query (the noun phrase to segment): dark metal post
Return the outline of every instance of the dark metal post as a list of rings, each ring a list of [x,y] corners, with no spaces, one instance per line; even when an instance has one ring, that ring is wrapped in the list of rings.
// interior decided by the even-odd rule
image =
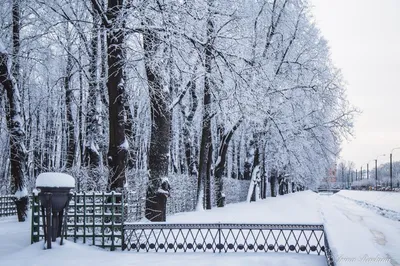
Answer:
[[[358,178],[357,177],[358,173],[356,168],[356,176],[355,180],[357,181]]]
[[[375,169],[376,183],[376,189],[375,189],[377,192],[378,178],[377,163],[377,159],[375,159]]]
[[[363,178],[363,174],[362,165],[361,168],[361,176],[360,180],[364,179]]]
[[[219,248],[218,246],[219,252],[220,254],[221,252],[223,243],[222,245],[221,240],[221,223],[219,223],[218,226],[218,237],[219,241],[218,239]]]
[[[367,179],[369,179],[369,164],[367,162]]]
[[[390,153],[390,187],[391,191],[393,190],[392,177],[392,153]]]

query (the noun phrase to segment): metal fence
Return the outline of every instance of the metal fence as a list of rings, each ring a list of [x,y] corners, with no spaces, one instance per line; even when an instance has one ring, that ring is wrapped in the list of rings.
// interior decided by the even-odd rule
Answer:
[[[129,223],[123,220],[128,210],[121,193],[93,193],[74,193],[66,215],[66,222],[65,238],[71,238],[75,242],[87,243],[112,250],[119,248],[126,251],[145,252],[209,252],[218,253],[241,252],[267,252],[300,253],[322,255],[326,257],[328,266],[334,266],[334,262],[323,225],[273,224],[246,224],[218,223],[196,224],[146,223]],[[34,195],[32,199],[32,243],[37,242],[44,238],[44,233],[38,196]]]
[[[321,255],[325,255],[329,266],[333,266],[334,264],[326,236],[325,235],[323,225],[298,225],[292,224],[288,225],[278,224],[230,224],[226,223],[208,224],[179,224],[157,223],[132,223],[128,224],[124,224],[124,236],[122,248],[124,250],[139,252],[211,252],[215,253],[240,252],[270,252],[303,253]]]
[[[0,196],[0,217],[3,217],[15,215],[17,214],[16,206],[14,201],[15,197],[11,195],[7,195],[3,196]]]
[[[89,243],[97,246],[114,250],[122,246],[122,226],[125,212],[123,198],[121,193],[103,193],[90,192],[86,193],[73,193],[72,199],[67,210],[65,238],[71,238],[75,242]],[[31,243],[37,242],[44,238],[43,224],[41,216],[41,209],[38,197],[34,195],[32,202],[32,228]]]

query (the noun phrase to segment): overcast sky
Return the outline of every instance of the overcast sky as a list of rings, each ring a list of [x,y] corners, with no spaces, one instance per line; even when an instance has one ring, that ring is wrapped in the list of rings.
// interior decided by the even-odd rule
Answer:
[[[347,85],[347,92],[349,101],[363,112],[355,120],[354,137],[343,144],[341,159],[354,161],[358,169],[382,154],[388,154],[384,157],[379,157],[378,163],[388,162],[391,150],[396,147],[400,147],[400,0],[309,0],[313,6],[314,16],[323,36],[328,40],[331,51],[331,56],[336,66],[341,69]],[[400,149],[393,152],[393,160],[400,160]]]

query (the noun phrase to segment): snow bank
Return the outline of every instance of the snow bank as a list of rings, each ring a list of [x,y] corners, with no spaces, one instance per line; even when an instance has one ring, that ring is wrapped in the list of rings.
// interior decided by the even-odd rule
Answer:
[[[36,183],[36,187],[59,187],[74,188],[75,186],[75,179],[71,176],[67,174],[61,173],[51,172],[47,172],[49,173],[41,173],[37,178]]]
[[[354,200],[361,201],[365,202],[372,205],[385,209],[400,213],[400,193],[396,192],[369,191],[359,191],[341,190],[337,195],[346,197]]]

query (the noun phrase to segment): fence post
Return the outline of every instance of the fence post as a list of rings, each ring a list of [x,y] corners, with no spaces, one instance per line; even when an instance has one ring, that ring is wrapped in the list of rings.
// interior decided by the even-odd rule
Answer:
[[[114,226],[115,217],[114,212],[115,204],[114,206],[115,200],[115,195],[113,190],[111,193],[111,200],[112,198],[111,207],[111,246],[110,250],[113,251],[115,250],[114,241],[115,241],[114,234],[115,227]]]
[[[83,192],[83,242],[85,245],[86,241],[86,192]]]
[[[105,194],[103,190],[102,195],[102,230],[101,228],[102,236],[102,247],[104,247],[105,243],[105,236],[104,238],[105,230],[105,207],[106,209],[105,203],[106,199],[105,198]]]
[[[31,210],[32,215],[31,220],[31,244],[38,242],[39,242],[40,226],[40,217],[39,200],[38,195],[35,194],[37,193],[33,193],[32,197]]]
[[[121,196],[121,219],[120,224],[121,242],[121,249],[124,250],[124,244],[125,240],[124,237],[124,217],[125,211],[128,217],[128,207],[125,207],[124,200],[124,194],[127,195],[127,193],[128,192],[124,190],[126,193],[122,193]]]
[[[92,198],[93,202],[92,204],[93,212],[93,219],[92,236],[92,245],[95,245],[95,239],[96,223],[96,217],[95,213],[96,207],[95,197],[95,193],[93,190],[93,194]]]
[[[218,246],[219,252],[220,254],[222,249],[221,236],[221,224],[219,221],[218,226],[218,239],[219,237],[218,243],[219,241]]]
[[[74,231],[74,243],[76,243],[77,239],[77,232],[78,228],[77,225],[79,220],[77,214],[77,208],[78,194],[76,193],[74,193],[74,202],[75,206],[74,211],[74,224],[75,222]]]

